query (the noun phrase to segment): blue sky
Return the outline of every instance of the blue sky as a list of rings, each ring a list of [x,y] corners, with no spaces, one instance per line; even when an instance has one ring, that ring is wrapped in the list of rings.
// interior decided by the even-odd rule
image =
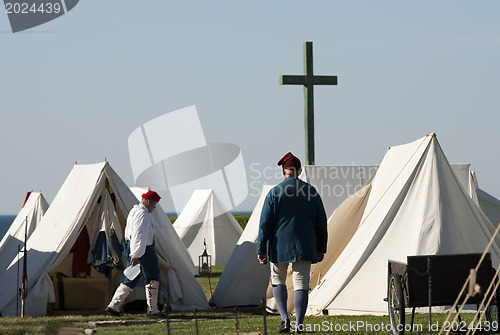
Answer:
[[[233,143],[241,147],[249,180],[257,179],[257,171],[274,166],[284,153],[291,151],[304,160],[303,109],[303,91],[301,87],[279,85],[280,74],[303,74],[302,42],[314,42],[314,70],[316,74],[338,75],[338,86],[315,87],[316,164],[379,164],[388,146],[408,143],[434,131],[450,163],[469,163],[476,172],[480,188],[500,198],[499,162],[500,86],[500,1],[477,1],[268,1],[239,2],[231,1],[176,1],[82,0],[73,10],[57,19],[33,29],[12,34],[6,13],[0,13],[0,99],[1,179],[0,214],[17,214],[28,190],[42,191],[50,204],[75,162],[96,163],[106,159],[128,185],[134,185],[126,141],[130,133],[143,123],[177,109],[196,104],[207,142]],[[257,198],[250,197],[239,210],[251,210]],[[278,179],[266,178],[257,183],[275,183]]]

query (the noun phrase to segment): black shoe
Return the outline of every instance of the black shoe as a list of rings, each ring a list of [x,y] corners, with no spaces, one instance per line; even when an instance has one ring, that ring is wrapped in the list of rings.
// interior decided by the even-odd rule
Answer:
[[[109,307],[107,307],[106,310],[105,310],[108,315],[114,316],[116,317],[121,316],[121,313],[114,310]]]
[[[278,331],[278,333],[289,333],[291,328],[290,321],[289,319],[285,319],[287,320],[282,320],[281,323],[280,327]]]

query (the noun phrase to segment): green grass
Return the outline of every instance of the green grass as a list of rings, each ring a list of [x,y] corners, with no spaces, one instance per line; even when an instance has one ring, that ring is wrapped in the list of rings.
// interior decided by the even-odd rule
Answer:
[[[4,318],[0,319],[0,334],[11,334],[15,335],[28,334],[55,334],[57,329],[65,323],[65,321],[56,318],[48,317],[27,317],[23,319],[19,318]]]
[[[97,322],[97,335],[108,334],[119,334],[123,335],[140,334],[167,334],[167,322],[163,320],[153,322],[142,314],[125,314],[118,320],[123,321],[141,320],[152,323],[140,325],[135,324],[127,325],[108,326],[104,327],[99,325],[99,321],[109,321],[118,319],[106,315],[78,316],[31,317],[23,318],[16,317],[8,318],[0,318],[0,334],[19,335],[44,334],[56,334],[59,327],[73,325],[91,329],[96,327],[93,323]],[[193,313],[174,313],[170,315],[170,329],[172,334],[190,335],[195,334],[196,324],[199,334],[214,334],[219,335],[236,334],[236,323],[240,333],[249,332],[257,332],[263,334],[264,323],[259,311],[249,312],[238,312],[237,320],[233,309],[223,312],[197,312],[197,322],[193,318]],[[387,316],[322,316],[318,317],[308,316],[305,320],[306,334],[389,334],[389,320]],[[428,334],[428,314],[416,314],[412,335]],[[279,315],[266,316],[267,334],[275,334],[280,321]],[[433,334],[438,334],[438,327],[443,327],[446,314],[436,314],[432,315]],[[463,314],[462,317],[465,323],[465,331],[472,318],[472,314]],[[465,334],[465,332],[453,331],[450,334]],[[409,324],[410,315],[406,315],[406,319]],[[404,334],[411,334],[407,330]]]
[[[19,335],[35,335],[43,334],[47,335],[56,334],[58,329],[63,326],[77,324],[86,326],[83,328],[93,328],[88,322],[97,321],[108,320],[110,321],[116,319],[106,315],[96,315],[90,316],[72,315],[70,316],[54,316],[32,317],[27,317],[23,318],[19,317],[8,317],[0,318],[0,334]]]
[[[210,273],[200,273],[200,277],[195,277],[202,288],[208,301],[210,299],[222,273],[224,266],[222,265],[213,265]],[[197,268],[198,270],[198,265]]]
[[[251,215],[249,214],[245,214],[243,215],[233,215],[234,217],[238,222],[243,229],[245,229],[247,223]]]
[[[330,316],[314,317],[305,317],[306,334],[391,334],[388,316]],[[199,313],[197,324],[199,334],[213,334],[222,335],[236,334],[236,319],[232,313],[216,314],[207,314]],[[97,330],[99,334],[148,334],[167,333],[167,323],[159,323],[150,325],[136,326],[123,326]],[[255,314],[243,314],[238,317],[238,332],[257,332],[263,334],[263,317]],[[195,334],[196,324],[194,320],[187,319],[185,314],[183,319],[178,318],[170,323],[172,334]],[[428,334],[428,314],[418,314],[415,318],[413,332],[406,331],[405,334],[411,334],[415,335]],[[279,326],[280,316],[267,316],[266,321],[268,334],[274,334]],[[446,314],[433,314],[432,324],[432,333],[437,334],[440,327],[444,325]],[[471,322],[472,315],[462,315],[465,325],[463,329],[467,330],[467,325]],[[450,334],[464,334],[464,331],[451,331]],[[409,323],[410,315],[406,316]],[[477,333],[487,333],[483,331]]]

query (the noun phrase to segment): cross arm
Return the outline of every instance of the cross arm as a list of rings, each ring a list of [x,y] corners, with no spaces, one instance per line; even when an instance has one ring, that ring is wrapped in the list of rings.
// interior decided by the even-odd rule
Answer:
[[[313,84],[316,85],[337,85],[337,76],[316,76],[316,74],[313,78]]]
[[[281,75],[280,78],[280,84],[283,85],[302,85],[306,84],[306,76],[302,75]]]

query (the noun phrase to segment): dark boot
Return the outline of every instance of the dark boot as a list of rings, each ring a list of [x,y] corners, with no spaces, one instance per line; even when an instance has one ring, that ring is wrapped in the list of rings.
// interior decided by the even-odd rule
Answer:
[[[285,319],[287,320],[282,320],[281,323],[280,327],[278,331],[278,333],[289,333],[291,328],[290,321],[289,319]]]

